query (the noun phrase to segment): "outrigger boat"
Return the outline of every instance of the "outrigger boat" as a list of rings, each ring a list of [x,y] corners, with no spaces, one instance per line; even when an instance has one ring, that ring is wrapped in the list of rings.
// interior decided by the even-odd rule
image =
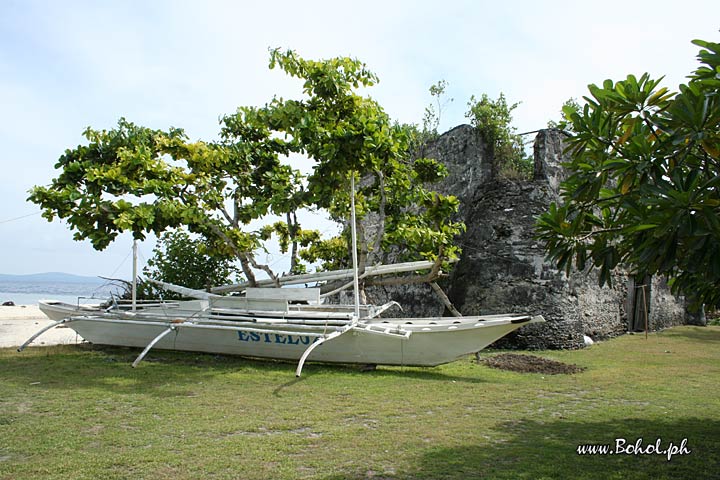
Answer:
[[[368,267],[362,275],[358,275],[354,227],[353,230],[353,269],[283,277],[272,282],[275,286],[335,281],[352,278],[352,282],[322,296],[320,288],[262,288],[262,279],[253,286],[242,284],[216,288],[214,294],[161,283],[164,288],[172,289],[197,300],[164,303],[127,309],[115,307],[103,310],[46,301],[40,302],[40,308],[54,322],[28,339],[17,351],[22,350],[47,330],[63,324],[73,329],[85,340],[97,344],[144,348],[132,365],[137,365],[152,348],[215,353],[297,361],[296,375],[300,376],[305,361],[350,364],[416,366],[433,366],[453,361],[481,350],[500,338],[525,325],[545,321],[541,316],[519,315],[497,315],[415,318],[381,318],[382,313],[399,304],[393,301],[381,306],[360,305],[358,282],[362,277],[437,268],[435,262],[413,262],[390,266],[385,265]],[[354,286],[355,305],[333,305],[324,303],[323,297]],[[245,296],[221,296],[231,290],[242,290]]]
[[[93,311],[66,304],[44,301],[40,303],[41,310],[55,322],[30,338],[19,350],[23,349],[44,332],[62,323],[76,331],[83,339],[91,343],[145,348],[132,365],[137,365],[152,348],[205,352],[299,361],[296,373],[299,377],[305,360],[329,363],[420,366],[433,366],[453,361],[483,349],[498,339],[524,325],[543,321],[542,316],[516,315],[497,315],[454,317],[408,318],[380,318],[380,314],[397,305],[394,301],[381,306],[360,305],[360,315],[356,317],[353,305],[329,305],[321,303],[320,288],[246,288],[244,297],[223,296],[182,288],[183,293],[205,298],[143,307],[134,311],[115,308],[105,311]],[[162,284],[166,288],[175,288],[169,284]]]

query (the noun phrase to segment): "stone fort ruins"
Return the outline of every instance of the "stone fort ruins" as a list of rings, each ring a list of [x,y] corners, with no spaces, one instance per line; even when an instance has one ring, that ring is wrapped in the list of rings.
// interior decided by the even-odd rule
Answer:
[[[438,192],[455,195],[461,200],[460,215],[468,229],[459,239],[463,252],[460,261],[441,284],[451,301],[464,316],[499,313],[523,313],[542,314],[548,323],[527,326],[503,339],[496,346],[505,348],[550,349],[581,348],[586,335],[596,341],[630,332],[646,329],[655,330],[686,323],[687,317],[684,298],[672,296],[663,278],[637,279],[616,271],[612,287],[598,287],[596,272],[577,272],[568,276],[546,261],[543,247],[533,238],[535,218],[556,199],[563,174],[563,132],[551,129],[539,131],[534,142],[534,175],[531,180],[517,181],[500,178],[497,174],[491,148],[485,145],[478,131],[469,125],[461,125],[445,133],[426,148],[425,156],[436,159],[447,166],[450,175],[434,187]],[[377,303],[393,298],[403,306],[403,316],[444,315],[445,307],[429,285],[367,288],[369,299]]]

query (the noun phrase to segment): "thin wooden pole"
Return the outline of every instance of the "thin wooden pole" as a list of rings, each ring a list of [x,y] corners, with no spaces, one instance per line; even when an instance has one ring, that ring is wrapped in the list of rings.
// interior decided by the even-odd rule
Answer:
[[[283,285],[296,285],[310,283],[349,279],[353,276],[353,269],[344,269],[331,271],[297,275],[289,275],[278,278],[278,282]],[[387,265],[367,266],[363,275],[370,276],[378,276],[396,273],[402,273],[430,269],[436,264],[432,261],[418,261]],[[212,288],[212,293],[225,293],[233,291],[239,291],[251,286],[249,282],[236,283],[238,284],[226,285]],[[255,286],[260,287],[273,286],[274,282],[270,279],[258,279]]]
[[[138,250],[138,246],[136,238],[133,242],[133,263],[132,276],[133,274],[132,283],[132,290],[131,294],[132,302],[132,311],[136,311],[137,289],[137,270]]]
[[[647,307],[646,290],[646,284],[642,284],[643,298],[643,304],[645,316],[645,335],[646,341],[648,338],[648,311]]]
[[[360,305],[358,269],[357,248],[356,216],[355,207],[355,184],[354,177],[355,173],[354,170],[351,174],[351,223],[352,245],[353,277],[354,296],[355,316],[357,320],[360,315]]]

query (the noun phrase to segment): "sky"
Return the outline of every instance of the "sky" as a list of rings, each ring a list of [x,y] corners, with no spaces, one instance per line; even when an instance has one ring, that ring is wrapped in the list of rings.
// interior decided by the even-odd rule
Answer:
[[[275,95],[290,98],[300,97],[300,85],[277,70],[268,70],[268,48],[291,48],[305,58],[356,57],[380,77],[379,85],[363,91],[377,100],[393,119],[406,123],[421,123],[425,107],[432,101],[427,89],[442,78],[448,82],[447,97],[454,99],[441,111],[441,132],[463,123],[469,97],[504,93],[509,102],[522,102],[513,113],[516,132],[536,131],[558,117],[563,101],[588,94],[586,85],[646,72],[656,77],[665,76],[664,85],[674,90],[697,65],[694,38],[720,42],[720,3],[716,0],[656,1],[452,1],[267,1],[263,2],[207,0],[43,1],[0,0],[0,274],[23,274],[58,271],[82,275],[130,278],[132,238],[124,234],[103,252],[96,252],[88,242],[74,242],[71,231],[61,221],[47,222],[26,198],[32,185],[46,185],[59,173],[53,167],[64,150],[83,143],[82,133],[87,127],[111,129],[120,117],[148,127],[166,129],[171,126],[184,128],[191,140],[213,140],[218,136],[218,118],[245,105],[263,105]],[[151,257],[154,241],[151,237],[140,245],[141,261]],[[281,262],[279,251],[259,255],[259,261]],[[309,225],[327,229],[321,219],[309,219]]]

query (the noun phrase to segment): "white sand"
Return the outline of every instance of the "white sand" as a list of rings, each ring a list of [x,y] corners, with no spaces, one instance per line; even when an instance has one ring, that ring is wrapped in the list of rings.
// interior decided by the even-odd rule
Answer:
[[[40,310],[37,306],[14,306],[10,307],[0,306],[0,348],[17,347],[21,345],[30,337],[44,327],[53,323]],[[81,343],[82,339],[72,329],[61,325],[44,333],[33,342],[31,346]]]

